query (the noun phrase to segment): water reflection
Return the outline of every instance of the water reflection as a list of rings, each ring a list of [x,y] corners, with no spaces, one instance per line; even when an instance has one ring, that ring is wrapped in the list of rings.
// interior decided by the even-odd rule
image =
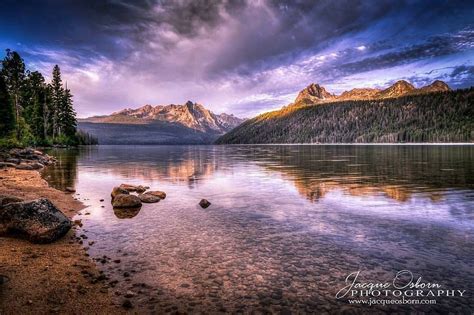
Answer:
[[[474,290],[474,217],[473,212],[474,146],[185,146],[133,147],[101,146],[82,149],[76,157],[76,188],[91,215],[82,217],[88,238],[97,242],[88,250],[93,257],[101,257],[105,254],[122,263],[102,266],[107,273],[119,280],[119,291],[137,290],[136,286],[144,282],[146,287],[140,287],[146,296],[138,305],[159,312],[243,312],[258,311],[310,313],[339,309],[365,310],[335,299],[334,295],[349,273],[362,269],[366,280],[389,281],[399,269],[408,269],[428,280],[440,282],[448,288]],[[99,199],[107,199],[112,187],[124,182],[144,185],[167,192],[167,198],[156,204],[146,204],[128,220],[120,220],[127,215],[115,211],[109,203],[100,203]],[[473,309],[473,300],[454,298],[440,300],[428,310],[468,312]],[[391,312],[428,311],[421,306],[371,307],[373,312]],[[197,204],[201,198],[209,199],[213,205],[203,211]],[[133,274],[124,281],[123,272]],[[64,163],[55,167],[72,166]]]
[[[300,194],[312,202],[316,202],[333,190],[343,190],[351,196],[363,196],[383,194],[387,197],[402,202],[408,202],[413,194],[421,194],[428,197],[434,202],[442,201],[444,192],[450,189],[463,189],[470,190],[474,188],[474,151],[471,146],[277,146],[213,147],[183,146],[139,147],[139,150],[125,150],[119,146],[101,147],[63,150],[57,149],[50,152],[59,158],[58,166],[46,169],[44,177],[53,185],[61,189],[74,185],[77,174],[77,162],[78,158],[84,165],[94,164],[94,172],[110,173],[128,178],[141,179],[146,180],[152,178],[178,184],[186,184],[191,189],[220,170],[229,171],[238,163],[254,163],[264,167],[268,173],[277,173],[293,183]]]
[[[47,150],[47,153],[57,158],[58,161],[54,167],[48,167],[43,170],[42,173],[43,178],[47,180],[49,184],[56,188],[60,190],[65,190],[66,187],[74,187],[76,183],[77,173],[77,162],[81,157],[85,150],[74,148],[64,150],[66,149],[51,149]]]
[[[401,202],[407,202],[413,193],[424,193],[434,201],[440,200],[443,196],[438,192],[449,188],[472,189],[474,184],[473,151],[471,147],[456,146],[452,147],[438,146],[277,146],[269,148],[254,147],[248,155],[272,171],[284,174],[285,178],[293,181],[299,192],[310,200],[314,202],[323,197],[329,192],[336,189],[342,189],[353,196],[371,195],[382,193],[386,196]]]

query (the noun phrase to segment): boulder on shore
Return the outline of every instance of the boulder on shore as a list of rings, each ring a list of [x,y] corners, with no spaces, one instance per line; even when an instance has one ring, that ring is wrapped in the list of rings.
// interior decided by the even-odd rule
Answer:
[[[138,197],[143,203],[156,203],[160,201],[161,199],[160,197],[150,194],[139,194]]]
[[[166,193],[162,191],[149,191],[143,194],[146,195],[150,195],[158,197],[161,199],[165,199],[166,197]]]
[[[0,209],[0,235],[4,234],[8,234],[12,232],[18,232],[26,236],[27,239],[35,243],[50,243],[62,237],[69,231],[72,226],[71,221],[57,208],[47,199],[43,198],[31,201],[10,203]]]
[[[121,194],[125,194],[126,195],[130,193],[128,191],[123,189],[119,187],[114,187],[111,193],[112,201],[113,201],[116,196]]]
[[[117,194],[112,201],[112,206],[118,208],[132,208],[141,206],[141,202],[140,200],[137,196],[128,194]]]
[[[205,209],[206,208],[208,208],[211,204],[208,200],[204,199],[202,199],[199,203],[200,206]]]

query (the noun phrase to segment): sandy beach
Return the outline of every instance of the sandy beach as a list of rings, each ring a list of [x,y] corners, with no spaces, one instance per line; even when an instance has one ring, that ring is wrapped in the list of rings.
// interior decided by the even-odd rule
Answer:
[[[122,306],[113,304],[107,279],[99,271],[91,260],[75,235],[74,227],[61,239],[51,244],[34,244],[22,239],[10,237],[0,237],[0,274],[9,278],[0,285],[0,314],[48,314],[52,313],[71,314],[117,314],[124,313]],[[13,195],[28,200],[36,199],[41,197],[49,199],[66,215],[71,218],[85,206],[75,199],[72,195],[49,187],[37,171],[7,168],[0,170],[0,194]]]

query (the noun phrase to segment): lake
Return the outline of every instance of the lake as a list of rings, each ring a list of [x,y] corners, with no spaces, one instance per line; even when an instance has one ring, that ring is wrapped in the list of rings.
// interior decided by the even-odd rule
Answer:
[[[276,145],[272,146],[107,146],[87,147],[71,150],[58,149],[47,152],[59,158],[58,164],[43,171],[43,177],[55,188],[75,187],[78,197],[87,207],[74,219],[82,219],[83,227],[76,233],[85,235],[84,243],[91,257],[98,260],[98,265],[112,280],[111,289],[119,304],[128,290],[136,310],[161,313],[165,312],[212,313],[222,312],[301,313],[347,312],[432,311],[471,314],[474,309],[474,145]],[[437,291],[455,290],[453,297],[436,291],[437,296],[422,299],[435,300],[436,304],[372,305],[351,303],[347,296],[335,298],[346,285],[346,277],[360,270],[357,283],[391,283],[400,270],[406,270],[397,281],[409,284],[410,273],[414,278],[412,283],[438,283]],[[122,183],[145,185],[167,193],[167,198],[155,204],[146,204],[134,211],[114,210],[110,203],[110,191]],[[202,209],[198,204],[203,197],[211,202],[210,208]],[[400,290],[406,299],[412,299],[404,290]],[[399,299],[391,295],[387,299]],[[456,290],[465,291],[463,296]]]

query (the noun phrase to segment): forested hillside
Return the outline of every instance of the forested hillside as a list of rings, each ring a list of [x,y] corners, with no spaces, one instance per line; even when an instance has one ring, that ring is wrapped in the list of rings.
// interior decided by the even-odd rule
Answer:
[[[291,106],[275,111],[263,114],[247,121],[218,139],[215,143],[222,144],[290,143],[370,143],[407,142],[474,142],[474,88],[469,89],[403,96],[396,98],[365,100],[352,100],[312,105],[296,106]]]

